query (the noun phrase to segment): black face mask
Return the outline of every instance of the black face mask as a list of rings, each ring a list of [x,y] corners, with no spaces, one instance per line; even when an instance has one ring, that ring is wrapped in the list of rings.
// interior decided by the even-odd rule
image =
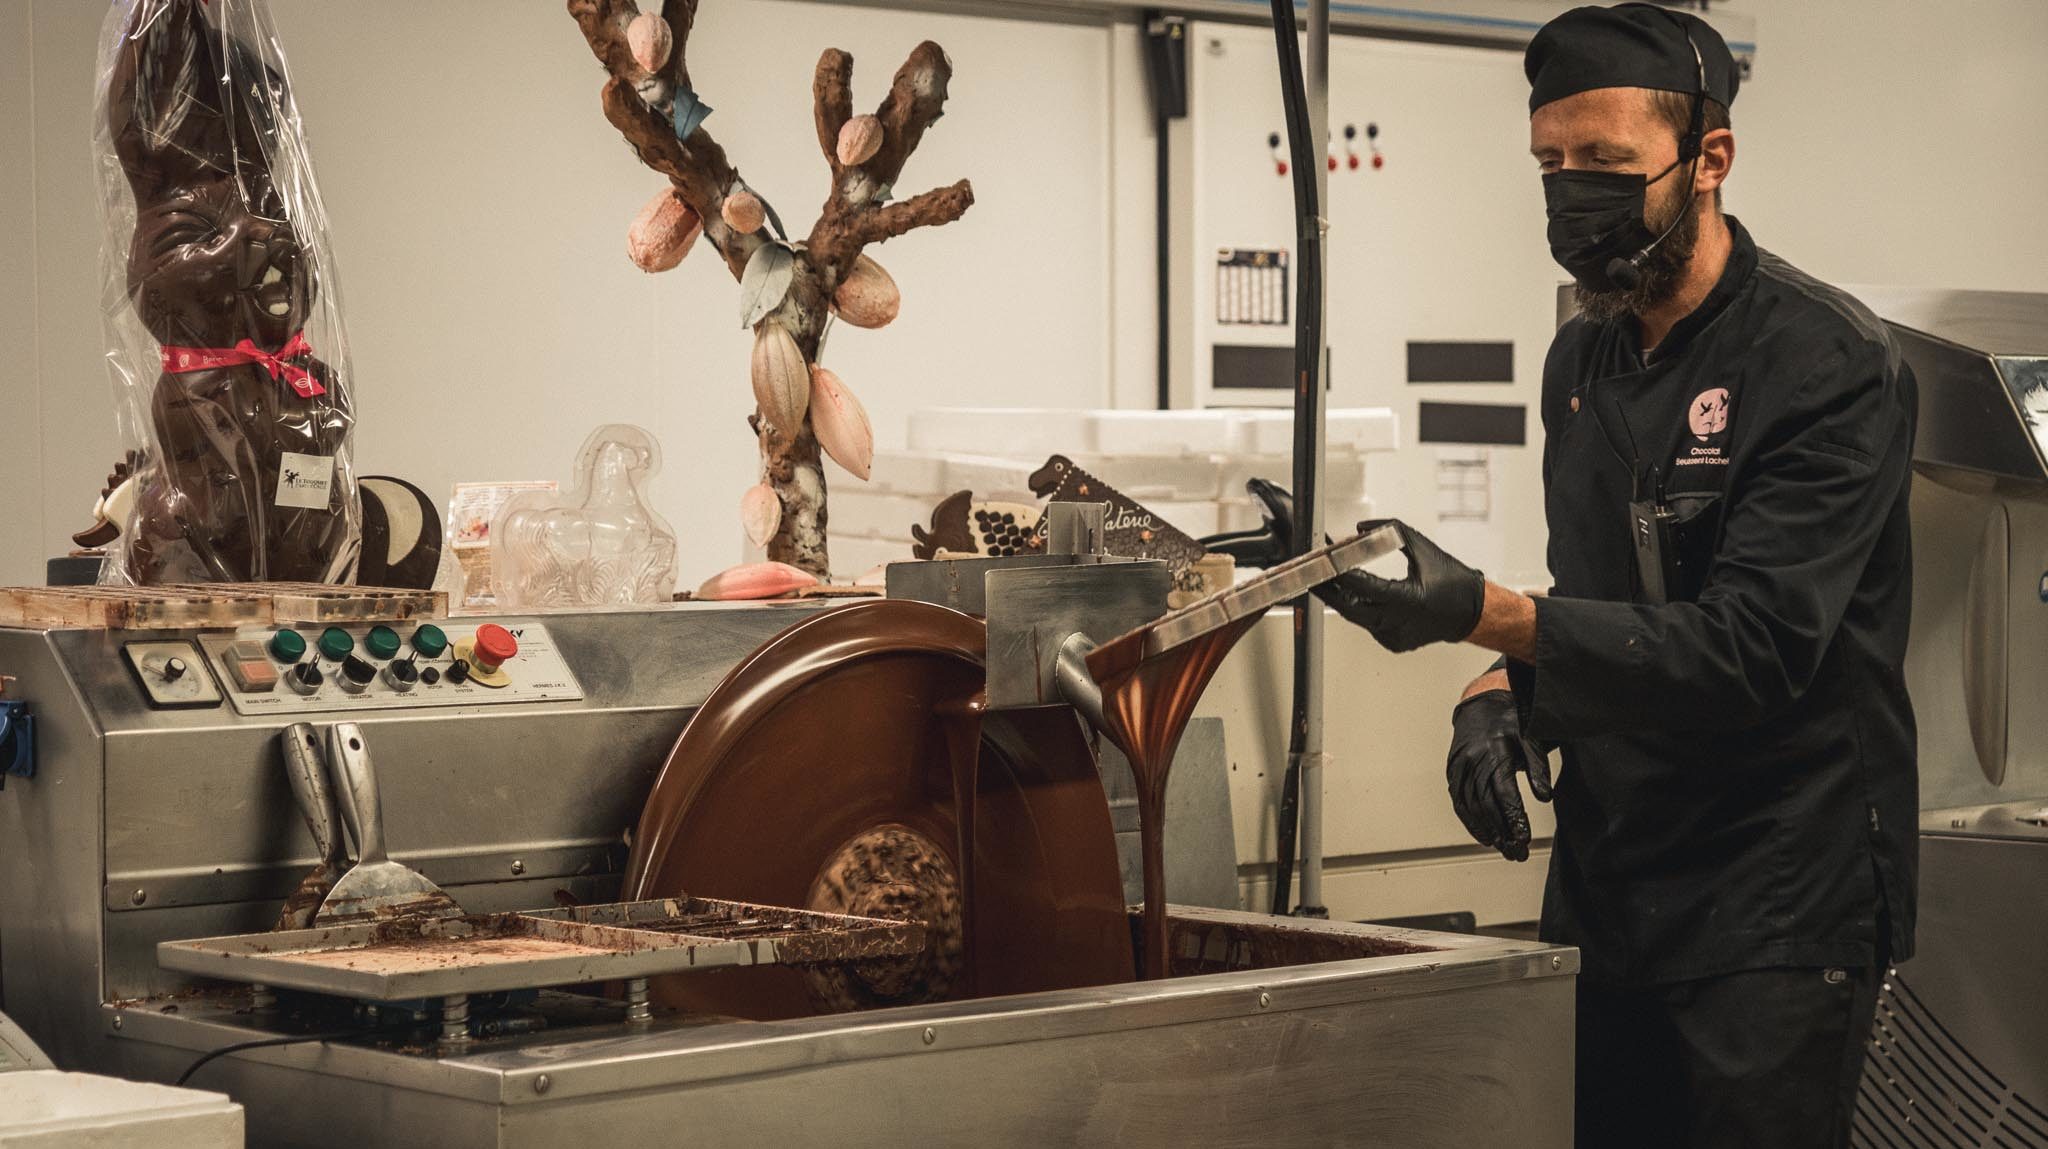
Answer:
[[[1615,260],[1627,261],[1663,238],[1650,230],[1645,219],[1647,188],[1678,168],[1678,161],[1655,175],[1584,170],[1562,170],[1542,175],[1548,220],[1548,241],[1553,258],[1590,292],[1613,292],[1633,285],[1616,282],[1608,270]]]

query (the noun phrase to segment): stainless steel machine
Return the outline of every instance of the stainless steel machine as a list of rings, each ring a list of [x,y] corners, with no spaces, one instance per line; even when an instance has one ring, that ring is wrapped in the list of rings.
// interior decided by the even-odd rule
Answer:
[[[1571,1139],[1573,977],[1578,955],[1565,947],[1174,907],[1166,933],[1172,977],[1050,984],[1071,915],[1020,895],[1003,922],[973,922],[968,944],[1003,950],[988,967],[1023,981],[972,985],[925,1004],[753,1012],[739,1004],[758,974],[816,990],[821,978],[767,963],[811,964],[871,990],[896,975],[824,937],[806,951],[773,917],[774,905],[804,915],[819,907],[798,895],[732,913],[718,899],[766,902],[753,889],[657,888],[667,871],[641,863],[658,773],[678,769],[679,737],[707,700],[756,724],[763,770],[794,753],[778,754],[778,722],[835,723],[842,742],[810,776],[848,771],[894,701],[832,672],[863,618],[905,617],[889,605],[689,605],[544,617],[315,619],[311,624],[258,594],[258,616],[215,604],[91,620],[23,613],[0,631],[10,747],[32,739],[26,761],[0,756],[0,1001],[60,1066],[227,1091],[247,1109],[250,1144],[550,1146],[658,1131],[666,1142],[1065,1144],[1473,1145],[1508,1127],[1528,1146],[1563,1146]],[[263,935],[321,859],[287,782],[278,734],[295,722],[353,721],[376,753],[385,836],[397,858],[438,884],[467,914],[460,929],[499,929],[491,960],[542,969],[522,944],[588,945],[592,953],[550,950],[544,974],[502,977],[474,952],[443,969],[435,929],[421,928],[370,960],[345,927]],[[1042,868],[1051,873],[1115,832],[1090,758],[1095,814],[1029,824],[1049,809],[1023,765],[1054,747],[1087,746],[1066,707],[1022,708],[984,728],[984,770],[1016,768],[970,815],[982,842],[976,881],[997,894]],[[798,849],[812,813],[797,789],[716,824],[678,821],[673,858],[714,839],[736,873],[764,871]],[[797,633],[838,634],[769,691],[738,690]],[[728,1011],[676,1006],[664,983],[734,1003]],[[1117,932],[1138,938],[1109,845]],[[695,952],[704,967],[656,982],[652,1009],[642,981]],[[1052,677],[1009,678],[1017,691],[1060,689]]]
[[[1917,956],[1893,971],[1884,986],[1857,1117],[1856,1141],[1864,1146],[2048,1148],[2048,1028],[2039,1021],[2039,1003],[2048,992],[2048,732],[2048,444],[2048,294],[1861,289],[1856,293],[1891,326],[1921,388],[1913,502],[1915,613],[1906,670],[1918,720],[1922,802]]]

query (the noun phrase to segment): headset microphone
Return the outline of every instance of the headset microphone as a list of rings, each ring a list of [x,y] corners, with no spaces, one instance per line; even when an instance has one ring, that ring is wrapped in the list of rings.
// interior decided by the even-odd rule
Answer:
[[[1650,249],[1645,248],[1629,259],[1611,258],[1605,268],[1605,277],[1621,291],[1634,291],[1641,284],[1640,260],[1647,256]]]
[[[1673,233],[1693,207],[1695,196],[1689,191],[1685,202],[1670,224],[1655,239],[1626,259],[1618,257],[1610,259],[1604,270],[1608,279],[1623,291],[1633,291],[1640,285],[1642,278],[1641,265],[1658,246]]]
[[[1642,282],[1641,265],[1657,247],[1669,237],[1692,209],[1696,198],[1696,188],[1689,188],[1685,202],[1668,227],[1648,244],[1627,258],[1616,257],[1609,260],[1604,269],[1607,279],[1622,291],[1634,291]],[[1704,103],[1708,94],[1703,58],[1688,29],[1673,15],[1672,20],[1678,23],[1695,55],[1697,82],[1688,127],[1680,141],[1679,162],[1692,161],[1687,176],[1689,182],[1695,178],[1702,145]]]

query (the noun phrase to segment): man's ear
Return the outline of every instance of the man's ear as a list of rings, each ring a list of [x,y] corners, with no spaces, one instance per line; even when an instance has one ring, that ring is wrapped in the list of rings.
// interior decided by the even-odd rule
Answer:
[[[158,188],[184,182],[205,168],[218,167],[227,150],[227,126],[219,108],[220,98],[210,36],[214,35],[202,14],[200,0],[146,0],[135,7],[135,19],[123,32],[109,79],[108,118],[113,147],[139,197],[146,197]]]
[[[1694,177],[1694,193],[1701,199],[1710,198],[1728,178],[1735,158],[1735,141],[1732,131],[1726,128],[1707,132],[1701,140],[1701,151]]]

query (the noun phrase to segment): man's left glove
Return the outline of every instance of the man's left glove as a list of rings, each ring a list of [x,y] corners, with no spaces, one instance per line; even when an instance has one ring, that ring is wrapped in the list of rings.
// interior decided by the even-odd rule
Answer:
[[[1447,781],[1454,809],[1470,834],[1480,844],[1497,848],[1507,860],[1526,861],[1531,841],[1531,828],[1515,776],[1518,771],[1528,774],[1531,792],[1540,801],[1551,801],[1552,789],[1547,752],[1541,744],[1525,737],[1514,697],[1510,691],[1496,689],[1478,693],[1460,703],[1453,711],[1454,735],[1447,762]]]
[[[1410,567],[1406,579],[1389,580],[1355,569],[1317,587],[1314,593],[1345,619],[1368,630],[1386,649],[1400,654],[1434,642],[1462,642],[1478,624],[1483,610],[1485,581],[1482,574],[1445,553],[1426,537],[1398,520],[1375,520],[1358,524],[1360,534],[1390,524],[1398,533]]]

